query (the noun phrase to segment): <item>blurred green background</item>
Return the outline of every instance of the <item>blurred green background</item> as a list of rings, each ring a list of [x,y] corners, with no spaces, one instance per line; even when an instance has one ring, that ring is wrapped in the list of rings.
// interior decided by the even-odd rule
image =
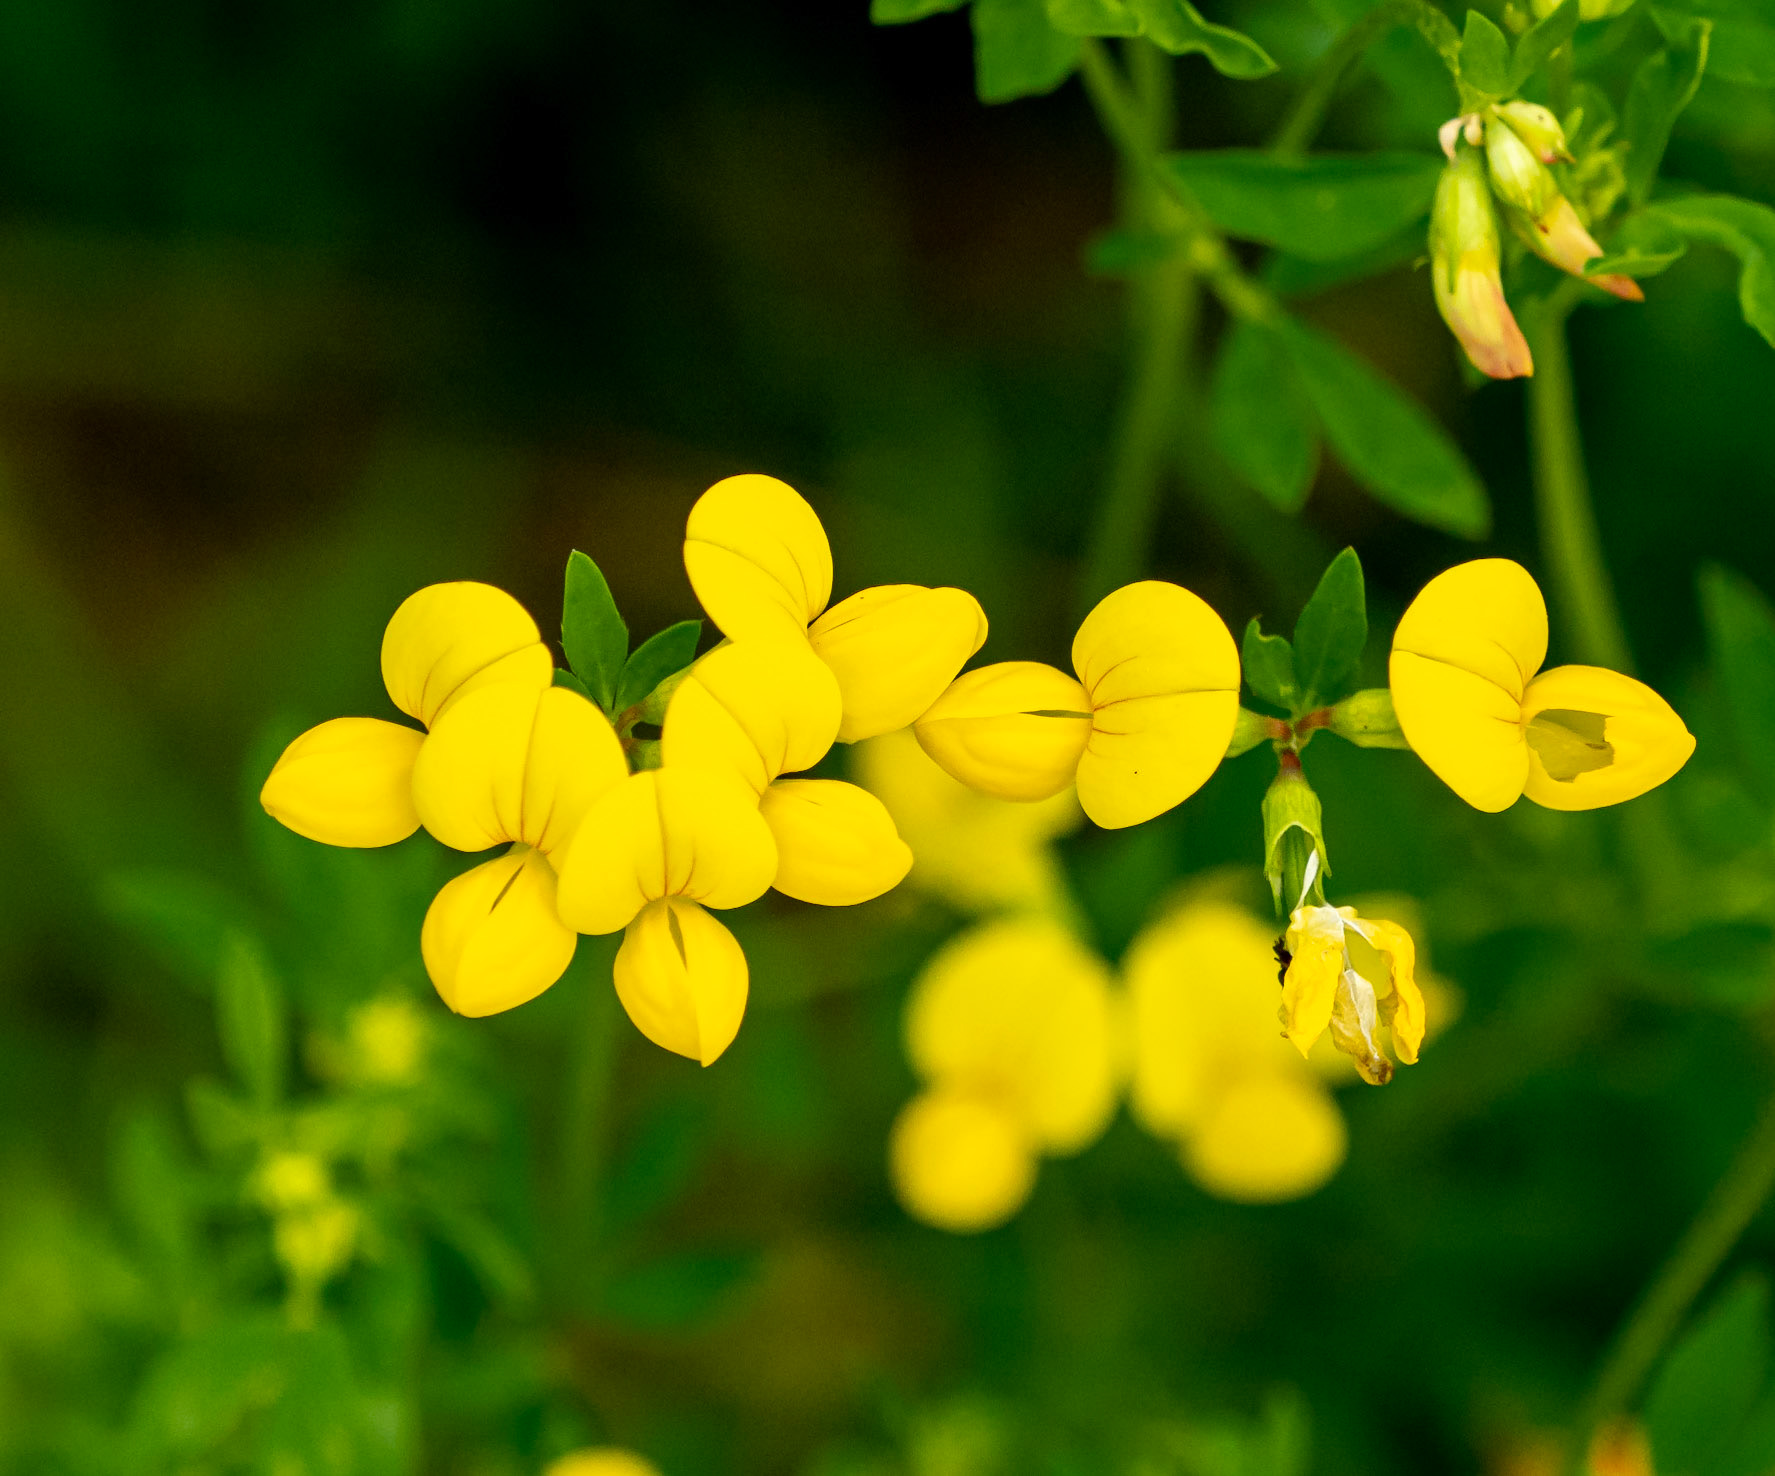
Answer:
[[[1463,1017],[1386,1090],[1344,1089],[1350,1160],[1319,1195],[1275,1208],[1217,1203],[1125,1118],[1079,1159],[1046,1165],[1032,1204],[1006,1229],[958,1238],[910,1222],[887,1186],[885,1133],[913,1085],[898,1039],[907,984],[960,916],[908,893],[831,915],[774,896],[736,924],[753,962],[753,1002],[736,1046],[707,1072],[615,1027],[608,1103],[577,1061],[610,946],[587,940],[569,977],[532,1006],[483,1022],[448,1016],[418,965],[418,920],[452,862],[420,837],[385,855],[327,851],[279,830],[255,804],[270,758],[299,729],[341,712],[385,713],[375,654],[387,614],[421,583],[472,577],[511,588],[549,629],[569,548],[595,556],[637,634],[696,613],[678,554],[690,502],[722,475],[766,470],[801,489],[832,533],[841,594],[873,582],[955,583],[978,594],[994,622],[985,658],[1063,659],[1122,370],[1123,286],[1084,271],[1084,244],[1114,213],[1115,165],[1077,88],[999,108],[976,102],[966,16],[875,30],[862,2],[211,0],[0,5],[0,1119],[0,1472],[529,1473],[572,1445],[608,1440],[646,1451],[667,1474],[1281,1473],[1306,1429],[1318,1473],[1508,1470],[1509,1452],[1567,1416],[1607,1337],[1727,1162],[1770,1078],[1775,862],[1766,758],[1733,745],[1710,673],[1695,577],[1713,559],[1768,587],[1775,551],[1775,354],[1739,318],[1731,259],[1698,248],[1633,307],[1578,314],[1573,347],[1601,531],[1641,667],[1700,737],[1698,757],[1657,803],[1672,842],[1646,849],[1624,812],[1474,814],[1406,754],[1313,746],[1341,893],[1411,892]],[[1196,589],[1229,621],[1287,628],[1331,552],[1355,544],[1369,576],[1374,680],[1396,615],[1424,580],[1477,547],[1401,521],[1327,464],[1299,522],[1283,519],[1189,446],[1170,479],[1148,571]],[[311,1332],[292,1332],[213,1001],[229,969],[273,977],[289,1008],[290,1084],[256,1084],[367,1206],[358,1255]],[[1496,552],[1538,570],[1518,385],[1468,389],[1422,272],[1409,263],[1302,306],[1454,428],[1493,496]],[[1265,760],[1245,757],[1182,809],[1136,831],[1073,836],[1062,853],[1099,947],[1113,959],[1180,878],[1258,859]],[[1212,11],[1267,44],[1282,73],[1237,85],[1184,58],[1180,134],[1192,148],[1254,141],[1271,128],[1345,7],[1230,0]],[[1400,32],[1339,97],[1322,144],[1426,150],[1451,101],[1434,56]],[[1666,171],[1758,198],[1775,190],[1775,106],[1767,92],[1710,79],[1679,125]],[[409,997],[425,1044],[415,1074],[350,1065],[360,1005]],[[1644,898],[1663,872],[1705,884],[1717,914],[1660,930]],[[590,1230],[560,1203],[561,1162],[579,1154],[602,1188]],[[1775,1252],[1765,1216],[1733,1264]]]

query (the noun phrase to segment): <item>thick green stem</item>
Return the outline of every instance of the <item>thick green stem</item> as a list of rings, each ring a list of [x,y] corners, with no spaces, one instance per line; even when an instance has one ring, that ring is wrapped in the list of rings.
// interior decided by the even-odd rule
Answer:
[[[580,1031],[572,1043],[562,1120],[559,1193],[560,1233],[558,1238],[564,1274],[574,1278],[587,1263],[599,1237],[603,1184],[607,1163],[611,1088],[622,1012],[609,979],[611,952],[606,940],[581,939],[579,969],[588,991]]]
[[[1561,615],[1571,641],[1572,655],[1580,662],[1631,673],[1632,659],[1603,556],[1584,464],[1565,323],[1575,300],[1575,294],[1563,290],[1525,315],[1524,326],[1536,367],[1528,386],[1529,433],[1540,540]]]
[[[1745,1229],[1775,1189],[1775,1098],[1769,1100],[1752,1132],[1686,1232],[1617,1335],[1578,1417],[1575,1432],[1578,1441],[1569,1467],[1580,1470],[1590,1438],[1629,1407],[1698,1296],[1736,1244]]]

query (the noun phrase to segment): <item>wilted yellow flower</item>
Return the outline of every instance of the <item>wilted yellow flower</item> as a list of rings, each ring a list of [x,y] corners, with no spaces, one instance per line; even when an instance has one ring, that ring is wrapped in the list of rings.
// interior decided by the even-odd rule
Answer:
[[[911,731],[899,731],[870,740],[855,749],[858,780],[881,800],[914,855],[908,883],[966,910],[1021,909],[1051,911],[1061,905],[1065,887],[1051,843],[1076,828],[1083,816],[1070,789],[1036,802],[1013,803],[979,793],[950,776],[926,754]]]
[[[644,1458],[628,1450],[616,1447],[590,1447],[571,1452],[556,1459],[545,1470],[542,1476],[661,1476],[657,1468]]]
[[[1123,1074],[1122,1023],[1106,965],[1056,921],[1022,916],[983,924],[949,943],[926,965],[907,1004],[906,1035],[909,1060],[931,1089],[904,1109],[889,1154],[895,1182],[908,1211],[944,1228],[974,1229],[1001,1222],[1019,1208],[1033,1182],[1036,1155],[1077,1153],[1103,1132],[1113,1114]]]
[[[1396,629],[1390,662],[1390,685],[1401,731],[1425,763],[1466,802],[1486,812],[1506,809],[1523,795],[1551,809],[1580,810],[1626,801],[1666,781],[1683,766],[1695,745],[1681,719],[1655,691],[1630,677],[1592,666],[1565,666],[1538,674],[1549,639],[1546,610],[1540,591],[1525,569],[1508,559],[1483,559],[1459,565],[1434,578],[1411,604]]]
[[[539,690],[552,681],[553,662],[532,618],[511,596],[485,583],[457,582],[427,586],[404,601],[389,622],[382,645],[381,668],[386,688],[396,707],[428,727],[456,702],[491,682],[513,682]],[[339,718],[306,731],[285,748],[261,790],[261,802],[269,814],[299,834],[327,844],[357,848],[394,844],[412,834],[421,823],[411,796],[411,776],[425,733],[401,724],[370,718]]]
[[[988,625],[978,602],[963,590],[902,585],[867,588],[827,611],[833,580],[831,549],[817,514],[796,491],[775,478],[753,474],[728,478],[707,490],[690,512],[684,551],[686,569],[701,604],[721,631],[734,641],[805,639],[836,678],[842,694],[842,720],[836,736],[849,743],[908,725],[924,711],[985,639]]]
[[[1319,1188],[1341,1165],[1347,1147],[1343,1120],[1326,1087],[1279,1035],[1276,1014],[1278,988],[1271,932],[1242,908],[1221,900],[1202,900],[1183,906],[1146,928],[1133,944],[1125,960],[1133,1047],[1132,1104],[1135,1117],[1150,1133],[1177,1142],[1184,1167],[1205,1190],[1219,1197],[1252,1204],[1299,1198]]]
[[[1198,789],[1224,757],[1238,715],[1239,656],[1224,623],[1200,598],[1176,585],[1145,580],[1109,594],[1085,619],[1073,641],[1072,657],[1077,679],[1037,662],[1011,662],[980,668],[957,679],[915,725],[920,744],[951,775],[973,788],[1002,799],[1026,801],[1047,798],[1076,782],[1080,804],[1093,822],[1110,829],[1140,823],[1176,805]]]

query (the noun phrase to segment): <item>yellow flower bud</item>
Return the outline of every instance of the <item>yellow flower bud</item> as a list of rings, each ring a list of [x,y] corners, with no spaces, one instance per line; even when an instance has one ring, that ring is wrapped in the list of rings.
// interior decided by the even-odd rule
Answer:
[[[1429,237],[1433,291],[1438,310],[1476,368],[1490,377],[1501,379],[1533,375],[1532,356],[1504,296],[1500,272],[1500,242],[1485,166],[1476,150],[1459,148],[1441,174],[1433,206]]]
[[[545,1470],[542,1476],[661,1476],[657,1468],[650,1462],[635,1453],[615,1447],[595,1447],[574,1451],[555,1460]]]
[[[1055,1153],[1076,1153],[1102,1133],[1113,1113],[1124,1070],[1122,1024],[1105,964],[1057,923],[1044,917],[1009,918],[979,926],[940,949],[923,970],[906,1007],[907,1056],[924,1080],[969,1087],[993,1095],[1018,1117],[1037,1147]]]
[[[940,1087],[915,1097],[898,1115],[890,1137],[889,1164],[896,1195],[909,1214],[934,1227],[961,1234],[982,1231],[1004,1224],[1024,1205],[1034,1185],[1036,1153],[1015,1115],[989,1097],[964,1089]]]
[[[501,857],[483,863],[447,883],[433,900],[422,925],[421,950],[427,971],[442,1000],[456,1013],[474,1018],[493,1014],[524,1004],[555,983],[571,964],[578,937],[556,914],[557,875],[541,852],[519,845]]]
[[[624,1007],[636,1027],[656,1044],[708,1066],[730,1046],[742,1021],[748,994],[748,970],[744,952],[728,930],[700,906],[679,896],[666,896],[649,903],[630,921],[614,965],[615,988]]]
[[[1585,264],[1603,254],[1603,250],[1585,228],[1572,202],[1557,193],[1545,210],[1538,214],[1512,217],[1519,236],[1544,259],[1569,274],[1627,301],[1643,301],[1644,293],[1632,278],[1616,274],[1586,275]]]
[[[751,791],[730,775],[693,768],[666,768],[637,773],[604,794],[593,806],[561,857],[559,903],[560,917],[582,933],[601,934],[623,929],[649,901],[679,895],[718,908],[735,908],[756,899],[769,887],[779,865],[775,842]]]
[[[833,575],[830,548],[820,520],[810,505],[789,485],[768,476],[749,474],[724,479],[707,490],[693,507],[687,523],[684,560],[692,588],[712,620],[730,639],[800,637],[829,601]]]
[[[421,823],[411,791],[415,760],[427,735],[402,725],[369,718],[339,718],[321,724],[299,736],[285,748],[261,790],[261,802],[268,814],[298,834],[326,844],[358,848],[391,845],[411,835]]]
[[[783,779],[771,785],[761,798],[760,811],[775,839],[779,859],[774,888],[798,900],[832,906],[853,905],[881,895],[896,886],[911,868],[913,857],[883,804],[867,791],[842,781],[813,779]]]
[[[532,618],[512,596],[490,585],[467,581],[429,585],[405,599],[391,618],[382,643],[381,667],[388,694],[398,708],[430,727],[451,702],[495,681],[517,681],[539,690],[552,682],[553,660]]]
[[[1260,1074],[1240,1079],[1215,1100],[1197,1130],[1183,1144],[1186,1171],[1206,1190],[1220,1198],[1243,1203],[1275,1203],[1301,1198],[1319,1189],[1339,1168],[1347,1152],[1347,1132],[1341,1114],[1323,1085],[1298,1075]]]
[[[673,693],[663,726],[661,755],[666,768],[693,767],[737,775],[756,795],[780,775],[813,767],[829,750],[840,725],[842,700],[836,678],[800,635],[782,639],[750,639],[716,648],[698,662]]]
[[[1205,602],[1185,588],[1159,581],[1141,581],[1114,591],[1089,612],[1071,647],[1074,668],[1089,697],[1093,725],[1077,770],[1079,800],[1087,815],[1101,827],[1118,828],[1140,823],[1177,805],[1200,787],[1224,758],[1238,719],[1240,674],[1238,651],[1223,621]]]
[[[273,1226],[273,1248],[278,1258],[294,1281],[317,1285],[326,1281],[349,1265],[355,1247],[361,1218],[355,1206],[336,1200],[310,1206],[279,1217]]]
[[[985,640],[989,626],[977,599],[963,590],[891,584],[864,589],[826,611],[807,632],[815,653],[834,671],[843,695],[843,719],[837,737],[848,744],[910,725],[925,712]]]
[[[445,845],[473,852],[504,842],[521,842],[550,855],[574,834],[593,801],[629,775],[619,740],[602,712],[578,693],[557,686],[535,689],[516,683],[500,683],[459,698],[437,722],[415,765],[412,795],[427,829]]]
[[[1083,687],[1058,669],[1040,663],[1020,661],[986,666],[964,674],[949,687],[914,725],[918,740],[927,754],[959,781],[980,792],[1007,800],[1032,801],[1055,795],[1072,784],[1092,729],[1089,699]]]
[[[1553,176],[1529,146],[1508,123],[1494,115],[1485,123],[1485,147],[1488,173],[1497,198],[1538,218],[1551,207],[1559,192]]]

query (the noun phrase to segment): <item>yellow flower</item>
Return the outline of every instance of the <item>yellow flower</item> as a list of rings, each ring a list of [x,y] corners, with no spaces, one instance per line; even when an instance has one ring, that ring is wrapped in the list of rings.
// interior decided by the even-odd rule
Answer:
[[[954,682],[915,725],[919,741],[931,757],[961,783],[1001,799],[1028,801],[1050,797],[1076,782],[1083,811],[1101,827],[1118,828],[1142,822],[1180,803],[1204,783],[1226,752],[1238,715],[1239,661],[1232,639],[1221,619],[1197,595],[1172,584],[1146,580],[1111,593],[1085,618],[1072,645],[1075,680],[1055,668],[1032,662],[1001,663],[968,673]]]
[[[486,584],[458,582],[428,586],[406,599],[391,618],[383,640],[381,666],[385,686],[396,707],[428,727],[457,701],[492,682],[513,682],[539,690],[552,681],[553,662],[533,620],[511,596]],[[389,845],[409,837],[421,823],[411,796],[411,775],[425,733],[401,724],[370,718],[339,718],[306,731],[285,748],[261,790],[261,802],[269,814],[300,835],[328,844],[357,848]]]
[[[1311,1194],[1343,1163],[1347,1140],[1342,1118],[1323,1083],[1277,1033],[1277,982],[1271,932],[1243,909],[1226,901],[1204,900],[1183,906],[1151,925],[1133,942],[1125,961],[1132,1034],[1132,1109],[1137,1120],[1154,1135],[1177,1143],[1184,1168],[1206,1191],[1224,1199],[1254,1203],[1278,1202]]]
[[[860,784],[881,799],[914,857],[907,883],[970,911],[1016,908],[1052,912],[1062,903],[1063,883],[1051,842],[1074,829],[1083,816],[1070,789],[1033,803],[1011,803],[976,792],[950,776],[925,753],[912,732],[905,730],[871,739],[854,750]]]
[[[1411,604],[1396,629],[1390,664],[1390,685],[1401,731],[1425,763],[1466,802],[1486,812],[1506,809],[1524,794],[1538,804],[1561,810],[1588,809],[1632,799],[1670,778],[1683,766],[1695,745],[1681,719],[1656,692],[1632,678],[1600,668],[1567,665],[1536,675],[1546,654],[1548,631],[1544,601],[1532,577],[1512,560],[1484,559],[1459,565],[1434,578]]]
[[[909,725],[925,710],[986,638],[987,621],[976,599],[960,589],[898,585],[867,588],[827,611],[833,580],[831,549],[816,512],[794,489],[773,478],[753,474],[728,478],[706,491],[689,514],[683,557],[694,590],[713,622],[733,641],[805,639],[834,675],[842,695],[842,720],[836,737],[851,742]]]
[[[660,1476],[657,1468],[644,1458],[628,1450],[615,1447],[588,1447],[560,1456],[545,1469],[544,1476]]]
[[[1281,1016],[1284,1032],[1305,1059],[1318,1037],[1329,1028],[1336,1049],[1351,1057],[1363,1079],[1380,1086],[1390,1080],[1394,1067],[1377,1038],[1378,1028],[1387,1027],[1401,1062],[1415,1064],[1425,1031],[1425,1003],[1414,977],[1415,948],[1410,934],[1393,921],[1359,918],[1354,908],[1302,904],[1291,914],[1284,944],[1291,957],[1283,982]],[[1308,885],[1316,868],[1309,860]]]
[[[1033,1184],[1038,1154],[1075,1154],[1101,1134],[1114,1111],[1123,1072],[1122,1025],[1106,966],[1054,920],[1028,916],[984,924],[950,943],[926,965],[907,1004],[906,1027],[908,1058],[929,1089],[903,1110],[890,1142],[890,1165],[896,1189],[909,1213],[939,1227],[958,1231],[983,1229],[1007,1219],[1023,1204]]]
[[[557,981],[572,960],[578,938],[558,915],[556,863],[596,801],[623,784],[629,774],[619,741],[602,711],[570,689],[501,682],[460,698],[438,719],[415,764],[412,793],[426,828],[444,844],[467,852],[507,843],[512,849],[454,879],[439,892],[425,918],[421,943],[427,969],[442,998],[455,1012],[477,1017],[522,1005]]]

